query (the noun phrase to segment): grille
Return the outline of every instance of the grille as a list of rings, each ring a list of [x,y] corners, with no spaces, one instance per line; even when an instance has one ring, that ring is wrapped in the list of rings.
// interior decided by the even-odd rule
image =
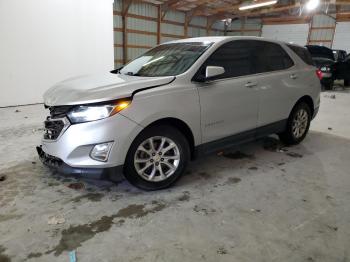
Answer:
[[[61,118],[65,117],[68,112],[72,107],[73,106],[55,106],[53,107],[49,107],[50,113],[50,115],[52,119],[57,118]]]
[[[64,120],[54,120],[50,119],[52,120],[46,120],[44,123],[45,128],[44,139],[54,140],[58,138],[65,125],[63,121]]]

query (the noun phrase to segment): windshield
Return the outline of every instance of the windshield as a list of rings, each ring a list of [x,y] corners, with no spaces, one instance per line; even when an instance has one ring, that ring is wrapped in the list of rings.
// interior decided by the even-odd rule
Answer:
[[[184,43],[173,43],[160,45],[150,50],[141,56],[132,61],[122,68],[119,73],[128,75],[153,77],[160,76],[172,76],[180,74],[186,71],[204,52],[210,45],[212,43],[194,42],[188,42]]]

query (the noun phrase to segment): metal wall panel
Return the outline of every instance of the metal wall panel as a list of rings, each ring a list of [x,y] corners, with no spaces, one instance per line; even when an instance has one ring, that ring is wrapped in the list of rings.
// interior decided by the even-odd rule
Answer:
[[[318,30],[312,30],[310,35],[310,39],[315,40],[331,40],[333,37],[334,29],[322,29]]]
[[[241,20],[235,20],[233,21],[228,25],[227,29],[230,30],[240,30],[241,28]]]
[[[114,44],[122,44],[123,42],[123,36],[122,32],[114,31]]]
[[[206,36],[206,29],[191,27],[189,25],[188,30],[188,37],[193,37]]]
[[[248,19],[245,21],[244,28],[247,29],[255,29],[259,30],[261,28],[262,24],[262,23],[261,19]]]
[[[115,60],[122,60],[123,56],[122,54],[123,52],[122,47],[116,47],[115,46],[114,51]]]
[[[227,32],[227,36],[241,36],[241,33],[239,32]]]
[[[190,23],[190,25],[205,26],[206,26],[207,22],[207,18],[205,17],[193,17]]]
[[[180,40],[177,38],[165,37],[161,37],[161,43],[164,43],[176,40]]]
[[[334,50],[335,49],[339,49],[347,51],[349,54],[350,52],[350,22],[338,22],[336,27],[333,45]]]
[[[185,20],[185,13],[183,12],[181,12],[170,10],[168,11],[167,11],[165,16],[164,19],[167,20],[179,22],[182,22],[182,24]]]
[[[133,33],[129,33],[127,34],[128,42],[127,40],[128,45],[138,45],[149,46],[153,46],[157,45],[157,36],[151,35],[145,35]]]
[[[128,13],[145,16],[157,18],[158,10],[156,6],[144,3],[132,3],[129,8]]]
[[[210,31],[210,36],[224,36],[224,32],[223,31],[211,30]]]
[[[121,11],[122,9],[122,1],[120,0],[114,0],[113,9],[116,11]]]
[[[170,24],[162,23],[161,26],[161,33],[167,34],[171,34],[175,35],[184,36],[184,27],[182,26]]]
[[[141,19],[129,17],[127,19],[127,28],[130,29],[145,31],[152,32],[157,32],[157,22]]]
[[[308,35],[309,29],[309,25],[307,24],[288,24],[284,25],[263,25],[262,30],[262,36],[269,39],[273,39],[282,41],[289,42],[304,46],[307,42]]]
[[[225,28],[224,23],[223,21],[217,21],[212,25],[212,29],[215,29],[224,30],[224,26]]]
[[[141,55],[147,51],[149,49],[139,48],[129,48],[127,49],[128,55],[128,59],[131,60]]]
[[[309,34],[309,44],[316,45],[322,45],[327,47],[331,47],[332,46],[333,38],[335,30],[336,22],[335,18],[331,16],[323,14],[317,14],[313,16],[313,17]]]
[[[328,15],[321,14],[317,14],[313,16],[313,22],[312,20],[313,27],[330,27],[335,25],[335,18]]]
[[[113,19],[114,21],[114,27],[117,28],[122,28],[122,17],[118,15],[114,15]]]

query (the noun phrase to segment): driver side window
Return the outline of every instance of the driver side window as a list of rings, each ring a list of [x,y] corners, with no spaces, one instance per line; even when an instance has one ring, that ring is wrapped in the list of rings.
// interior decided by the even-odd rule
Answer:
[[[221,75],[214,77],[213,80],[235,77],[253,74],[253,67],[252,62],[253,50],[252,46],[251,41],[241,40],[237,40],[225,44],[218,48],[207,60],[203,65],[200,70],[200,75],[201,77],[205,76],[205,68],[208,66],[219,66],[225,68],[225,73]]]

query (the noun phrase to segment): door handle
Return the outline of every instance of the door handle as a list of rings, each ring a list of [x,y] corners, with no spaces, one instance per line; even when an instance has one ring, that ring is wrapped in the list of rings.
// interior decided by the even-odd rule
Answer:
[[[245,85],[245,87],[250,88],[257,86],[257,82],[247,82]]]
[[[295,74],[291,74],[290,77],[292,79],[297,79],[299,77]]]

